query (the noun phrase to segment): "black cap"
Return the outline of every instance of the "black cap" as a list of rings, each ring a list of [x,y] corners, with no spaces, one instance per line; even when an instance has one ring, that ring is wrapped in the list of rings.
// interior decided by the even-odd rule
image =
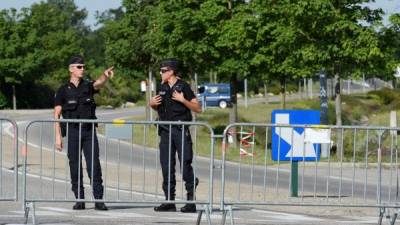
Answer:
[[[75,64],[84,64],[84,58],[80,55],[75,55],[71,57],[68,62],[68,65]]]
[[[161,61],[160,66],[160,68],[164,67],[168,67],[176,72],[176,73],[180,71],[182,66],[182,62],[180,60],[173,58],[168,58],[170,59],[165,59]]]

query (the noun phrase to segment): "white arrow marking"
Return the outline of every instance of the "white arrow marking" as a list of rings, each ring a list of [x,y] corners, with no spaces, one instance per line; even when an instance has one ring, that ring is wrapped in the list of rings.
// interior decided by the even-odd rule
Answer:
[[[280,137],[291,146],[290,150],[288,152],[285,157],[316,157],[316,155],[314,147],[312,143],[308,142],[304,143],[304,131],[301,135],[296,132],[293,128],[287,127],[276,127],[275,132]],[[289,114],[275,114],[275,122],[276,124],[287,125],[289,124]],[[304,152],[304,148],[305,146],[305,150]],[[293,133],[293,138],[292,136]]]

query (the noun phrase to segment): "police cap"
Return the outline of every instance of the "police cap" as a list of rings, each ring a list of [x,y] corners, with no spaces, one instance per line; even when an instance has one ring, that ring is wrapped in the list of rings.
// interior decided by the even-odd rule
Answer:
[[[182,62],[180,60],[173,58],[170,58],[162,60],[160,64],[160,68],[165,67],[167,67],[171,69],[176,73],[180,72],[182,66]]]
[[[75,64],[84,64],[84,58],[80,55],[75,55],[71,57],[68,62],[68,65]]]

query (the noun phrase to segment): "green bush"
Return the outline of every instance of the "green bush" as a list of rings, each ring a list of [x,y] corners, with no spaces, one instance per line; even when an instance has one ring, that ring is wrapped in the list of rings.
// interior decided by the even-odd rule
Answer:
[[[386,105],[390,104],[395,100],[400,98],[400,93],[397,91],[392,90],[388,88],[382,88],[384,89],[369,92],[368,95],[372,97],[373,98],[378,97],[382,104]]]
[[[279,82],[277,81],[272,81],[268,86],[268,92],[272,93],[276,95],[280,94],[281,86]],[[286,85],[286,92],[296,92],[298,91],[298,87],[297,83],[287,82]]]

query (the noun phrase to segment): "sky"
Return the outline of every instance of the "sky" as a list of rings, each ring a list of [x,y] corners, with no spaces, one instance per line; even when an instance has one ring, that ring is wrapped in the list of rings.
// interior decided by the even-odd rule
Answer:
[[[111,8],[117,8],[122,5],[122,0],[74,0],[75,4],[81,9],[85,7],[88,12],[88,17],[85,23],[89,25],[93,28],[97,28],[95,26],[96,21],[95,14],[96,16],[96,11],[103,12]],[[0,10],[3,9],[15,8],[19,10],[23,7],[28,7],[34,3],[38,3],[46,0],[0,0]]]
[[[88,17],[86,23],[95,29],[95,25],[96,21],[95,17],[96,11],[102,12],[108,9],[113,8],[117,8],[122,5],[122,0],[75,0],[75,4],[80,8],[86,8],[88,12]],[[387,15],[384,19],[386,24],[387,22],[388,15],[395,13],[400,13],[400,0],[375,0],[375,3],[369,3],[371,8],[382,8]],[[23,7],[28,7],[32,4],[36,2],[40,2],[42,0],[0,0],[0,9],[5,9],[14,8],[19,9]]]

